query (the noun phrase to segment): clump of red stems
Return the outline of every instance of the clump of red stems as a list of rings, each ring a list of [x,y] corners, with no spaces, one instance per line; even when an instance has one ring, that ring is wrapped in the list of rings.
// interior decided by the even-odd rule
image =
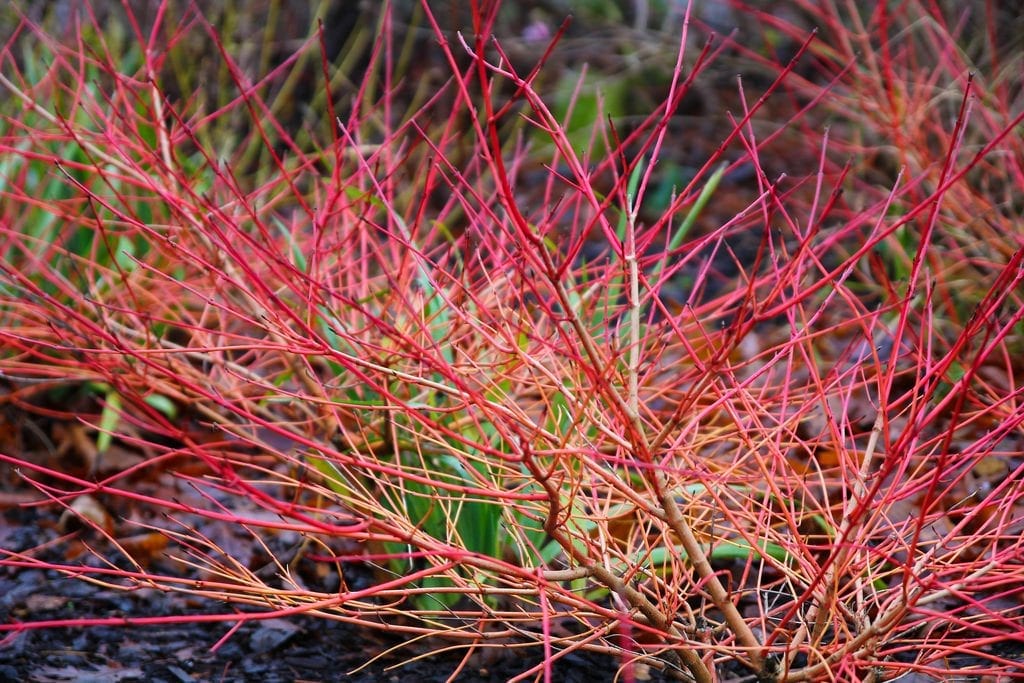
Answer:
[[[687,11],[662,105],[627,128],[597,115],[590,150],[579,150],[537,84],[561,34],[525,70],[492,38],[499,5],[473,3],[471,30],[449,32],[425,2],[421,9],[444,80],[426,98],[412,98],[395,68],[399,39],[394,9],[384,7],[362,79],[324,96],[314,129],[290,127],[273,106],[293,65],[320,62],[323,81],[336,84],[320,35],[267,75],[249,73],[197,10],[171,20],[165,3],[145,29],[130,17],[135,64],[112,50],[96,17],[86,12],[76,41],[59,41],[25,19],[3,52],[3,176],[0,364],[11,405],[57,415],[47,396],[61,387],[88,387],[96,413],[70,416],[147,455],[132,466],[85,477],[16,453],[0,454],[49,505],[81,515],[100,563],[44,560],[33,550],[4,550],[0,564],[51,568],[101,585],[187,592],[234,606],[218,618],[234,623],[300,613],[449,640],[471,651],[512,641],[536,644],[546,658],[522,676],[551,675],[553,662],[578,649],[614,653],[628,675],[638,660],[702,682],[742,669],[764,680],[880,680],[911,671],[1009,677],[1020,664],[997,643],[1021,638],[1022,422],[1020,394],[1022,241],[1013,214],[1022,184],[1019,97],[1000,71],[970,76],[954,25],[929,4],[853,17],[828,3],[812,10],[827,40],[780,23],[795,38],[791,60],[745,56],[774,74],[755,94],[741,78],[722,141],[651,220],[649,196],[681,126],[676,109],[722,53],[742,50],[728,38],[695,48]],[[167,79],[175,46],[188,40],[214,47],[236,97],[207,111],[202,93],[175,97]],[[277,565],[270,580],[218,546],[212,528],[241,528]],[[158,517],[105,521],[80,513],[84,495],[163,513]],[[160,534],[177,571],[156,570],[124,541],[141,530]],[[299,561],[331,568],[337,588],[313,590],[295,575]],[[61,625],[166,623],[183,617],[66,619]],[[170,472],[181,495],[167,498],[136,484]],[[770,177],[764,169],[804,163],[782,149],[796,143],[817,165]],[[30,39],[46,52],[45,66],[25,64],[15,49]],[[767,96],[793,103],[788,121],[766,119]],[[345,578],[356,567],[373,567],[371,585],[352,589]],[[278,539],[302,540],[297,556],[280,556]],[[10,621],[5,632],[52,626],[54,622]],[[220,121],[245,119],[226,145]]]

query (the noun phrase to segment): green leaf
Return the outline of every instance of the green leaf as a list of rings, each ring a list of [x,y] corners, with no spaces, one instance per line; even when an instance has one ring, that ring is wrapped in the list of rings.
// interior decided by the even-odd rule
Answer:
[[[145,402],[169,419],[176,419],[178,415],[178,410],[176,405],[172,400],[165,396],[157,394],[151,394],[145,398]]]
[[[673,251],[680,246],[699,216],[718,187],[728,165],[724,161],[714,172],[708,180],[669,243],[668,250]],[[663,268],[664,263],[659,263],[658,272]]]
[[[116,390],[108,387],[104,399],[104,406],[100,416],[99,432],[96,444],[99,454],[107,451],[112,443],[113,435],[119,423],[122,410],[122,397]]]

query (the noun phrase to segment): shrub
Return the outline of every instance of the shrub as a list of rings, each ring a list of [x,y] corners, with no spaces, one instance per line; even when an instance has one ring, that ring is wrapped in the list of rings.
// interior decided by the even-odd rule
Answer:
[[[429,75],[445,69],[435,93],[409,94],[399,70],[399,14],[387,5],[376,19],[381,36],[357,73],[330,63],[322,31],[266,75],[243,63],[202,14],[165,3],[148,25],[127,16],[130,35],[115,39],[111,23],[87,11],[73,41],[60,41],[25,18],[4,51],[2,312],[3,372],[17,406],[43,412],[60,390],[79,389],[102,457],[115,441],[147,455],[131,465],[77,474],[52,460],[0,453],[50,503],[82,518],[94,537],[95,558],[62,563],[10,548],[3,564],[43,566],[104,585],[182,591],[231,604],[225,622],[304,613],[422,636],[442,636],[469,650],[515,641],[543,649],[544,662],[520,676],[551,675],[552,662],[578,649],[615,653],[628,673],[637,660],[699,681],[750,673],[764,680],[880,679],[910,672],[1010,675],[1020,664],[996,643],[1021,636],[1021,408],[1015,379],[1021,347],[1020,137],[1019,88],[998,70],[1002,54],[981,53],[993,76],[968,77],[957,34],[937,7],[915,3],[853,17],[826,3],[810,9],[827,39],[754,13],[775,37],[792,34],[794,55],[782,64],[726,41],[692,50],[688,13],[662,103],[642,120],[608,121],[594,97],[590,139],[567,130],[578,89],[558,117],[536,84],[559,35],[524,69],[492,39],[499,5],[473,4],[472,30],[451,33],[426,2],[412,16],[431,37]],[[672,159],[678,106],[727,47],[772,75],[755,98],[740,79],[732,125],[683,186],[650,207],[662,158]],[[211,104],[176,48],[214,53],[235,94]],[[293,82],[320,76],[325,86],[311,124],[274,107]],[[216,540],[223,524],[250,536],[276,569],[268,578]],[[115,521],[82,512],[86,495],[164,514]],[[785,143],[821,159],[816,172],[796,168],[796,181],[764,171],[786,162]],[[125,544],[139,528],[161,539],[172,568]],[[337,589],[310,589],[298,574],[301,563],[336,573]],[[768,95],[796,105],[782,122],[764,115]],[[138,483],[174,476],[174,496]],[[358,565],[374,568],[369,585],[348,585]],[[285,557],[281,538],[302,540],[298,551]],[[54,624],[10,621],[8,631]],[[128,620],[81,618],[80,626]]]

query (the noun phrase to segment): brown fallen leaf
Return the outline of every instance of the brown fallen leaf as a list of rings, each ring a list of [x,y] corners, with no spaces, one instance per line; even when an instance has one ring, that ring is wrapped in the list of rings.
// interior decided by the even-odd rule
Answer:
[[[90,495],[84,495],[76,498],[62,514],[58,523],[59,529],[65,533],[76,530],[73,524],[76,521],[80,523],[97,527],[108,534],[112,534],[114,530],[114,519],[100,502],[94,497]]]

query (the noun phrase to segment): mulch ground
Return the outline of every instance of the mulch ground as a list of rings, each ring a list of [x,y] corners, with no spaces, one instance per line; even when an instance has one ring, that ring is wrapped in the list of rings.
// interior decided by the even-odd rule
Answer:
[[[193,681],[260,681],[266,683],[305,681],[333,681],[405,683],[448,681],[463,661],[459,653],[441,653],[414,660],[425,648],[407,647],[388,653],[404,639],[390,634],[325,619],[300,617],[289,619],[272,619],[247,622],[225,638],[235,623],[186,621],[154,626],[91,626],[83,628],[56,627],[1,634],[0,643],[0,681],[103,683],[183,683]],[[186,595],[149,589],[126,591],[97,586],[44,568],[0,567],[0,623],[98,618],[197,616],[228,612],[228,608]],[[39,558],[39,536],[49,536],[60,524],[54,513],[42,508],[9,508],[0,517],[0,546],[12,551],[31,550]],[[456,681],[506,681],[539,663],[540,650],[488,650],[485,660],[479,657],[461,669]],[[588,653],[572,653],[554,663],[554,680],[568,683],[614,681],[618,667],[614,659]],[[59,562],[74,539],[54,544],[41,552]],[[660,671],[652,670],[648,681],[669,680]]]

